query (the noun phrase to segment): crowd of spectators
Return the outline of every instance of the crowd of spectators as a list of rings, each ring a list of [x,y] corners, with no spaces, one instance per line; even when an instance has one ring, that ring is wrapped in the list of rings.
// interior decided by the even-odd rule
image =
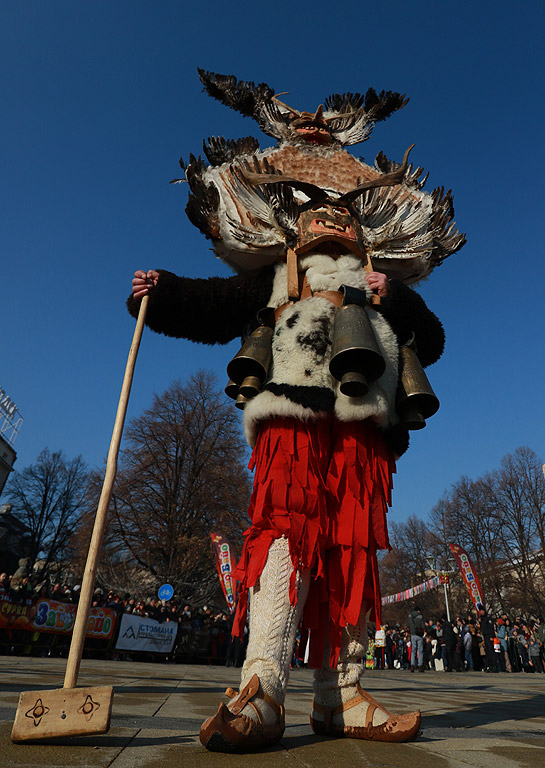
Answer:
[[[385,626],[378,643],[373,643],[374,667],[380,669],[397,669],[422,672],[429,671],[462,672],[480,671],[490,673],[513,672],[545,673],[545,623],[541,617],[524,618],[520,616],[511,618],[505,613],[492,618],[481,605],[478,611],[449,620],[445,614],[439,619],[424,619],[418,607],[414,606],[408,617],[407,625]]]
[[[160,623],[167,622],[174,622],[178,625],[174,648],[168,660],[191,661],[241,666],[244,660],[245,642],[231,639],[232,617],[228,612],[213,610],[210,606],[195,607],[184,601],[178,603],[174,601],[165,602],[153,597],[147,599],[127,593],[120,594],[112,590],[107,591],[97,586],[93,594],[92,607],[109,609],[114,611],[116,615],[127,614],[150,618]],[[42,583],[33,588],[30,579],[25,576],[14,581],[7,573],[0,573],[0,597],[3,593],[18,603],[34,603],[41,599],[50,599],[58,602],[78,604],[82,585],[58,582],[54,584]],[[111,654],[115,657],[125,658],[125,654]],[[66,646],[62,643],[57,646],[64,650]]]
[[[425,619],[416,604],[408,615],[406,625],[384,626],[377,644],[370,629],[370,644],[367,663],[378,669],[397,669],[423,672],[428,671],[462,672],[481,671],[490,673],[509,672],[545,673],[545,623],[541,617],[524,618],[520,616],[511,618],[505,613],[493,618],[480,606],[478,611],[449,620],[445,614],[440,618]],[[232,617],[229,613],[206,606],[197,608],[184,601],[161,601],[153,597],[145,599],[128,593],[121,594],[98,587],[93,594],[92,607],[112,609],[117,615],[125,613],[150,618],[158,622],[176,622],[178,626],[174,649],[168,658],[178,661],[192,661],[241,666],[244,661],[246,634],[243,642],[231,638]],[[65,603],[78,603],[82,585],[57,582],[52,585],[43,583],[33,588],[30,579],[25,576],[12,580],[8,574],[0,573],[0,594],[7,594],[14,602],[27,603],[46,598]]]

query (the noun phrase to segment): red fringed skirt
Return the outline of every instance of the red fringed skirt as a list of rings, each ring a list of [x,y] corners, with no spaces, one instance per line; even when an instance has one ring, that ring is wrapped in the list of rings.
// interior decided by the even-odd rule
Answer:
[[[271,541],[283,536],[287,537],[294,569],[290,584],[290,602],[296,603],[296,571],[310,568],[312,575],[309,593],[303,614],[302,637],[304,643],[310,629],[309,666],[322,667],[324,644],[328,635],[331,667],[337,666],[343,626],[357,624],[364,601],[371,610],[371,619],[380,622],[380,591],[376,550],[389,548],[386,520],[387,509],[391,502],[392,475],[395,470],[393,456],[375,425],[371,421],[343,422],[327,417],[307,422],[291,418],[274,418],[262,425],[249,467],[255,470],[254,486],[249,508],[252,525],[246,532],[242,555],[234,574],[239,583],[239,600],[232,633],[241,638],[246,619],[248,589],[256,584],[265,565]]]

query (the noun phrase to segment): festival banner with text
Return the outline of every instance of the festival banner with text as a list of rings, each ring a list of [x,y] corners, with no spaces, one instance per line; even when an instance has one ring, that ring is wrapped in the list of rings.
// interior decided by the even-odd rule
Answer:
[[[211,533],[211,538],[214,545],[218,573],[223,592],[229,608],[229,612],[233,612],[235,608],[235,597],[236,585],[233,580],[232,576],[233,566],[230,546],[226,538],[219,534]]]
[[[449,545],[453,554],[476,610],[478,605],[484,605],[483,593],[476,571],[466,551],[460,546],[452,543]]]
[[[34,631],[62,634],[70,634],[74,625],[77,607],[76,605],[64,603],[49,599],[39,599],[35,604],[28,601],[22,603],[14,601],[9,595],[2,593],[0,597],[0,629],[15,629],[36,632]],[[87,624],[86,636],[101,639],[111,639],[113,632],[116,615],[112,609],[95,607],[91,609]]]

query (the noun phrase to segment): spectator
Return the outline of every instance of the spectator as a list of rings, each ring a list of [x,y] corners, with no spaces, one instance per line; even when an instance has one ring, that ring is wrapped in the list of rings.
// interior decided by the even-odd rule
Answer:
[[[472,652],[473,646],[473,637],[469,627],[468,627],[462,639],[463,641],[464,657],[466,665],[466,669],[469,671],[473,671],[474,667],[473,662],[473,656]]]
[[[59,602],[64,602],[64,590],[59,582],[54,584],[53,589],[51,593],[51,599],[55,600]]]
[[[453,670],[454,659],[456,648],[457,637],[455,633],[451,622],[446,615],[443,615],[442,620],[443,635],[445,650],[445,672],[452,672]]]
[[[153,619],[158,620],[159,612],[159,607],[155,598],[152,598],[149,603],[146,607],[146,613],[148,617]]]
[[[498,672],[494,649],[493,640],[495,633],[494,623],[486,611],[483,605],[479,603],[478,609],[481,632],[484,640],[485,662],[485,672]]]
[[[0,590],[2,590],[7,594],[11,593],[10,592],[10,580],[8,574],[4,572],[0,574]]]
[[[426,632],[424,640],[423,656],[424,666],[425,670],[434,670],[433,657],[433,648],[432,641],[436,641],[430,632]]]
[[[118,593],[114,593],[111,598],[106,607],[115,611],[116,615],[118,615],[124,611],[124,606]]]
[[[410,671],[414,672],[416,666],[420,672],[424,672],[424,660],[423,656],[424,646],[423,638],[424,632],[424,620],[419,608],[416,604],[409,614],[408,619],[409,628],[411,636],[411,658]]]
[[[500,659],[502,671],[511,672],[512,670],[508,650],[508,641],[507,628],[504,619],[497,619],[497,631],[496,635],[500,643]]]
[[[528,641],[529,668],[536,673],[544,673],[544,668],[541,659],[541,652],[540,643],[532,637]]]

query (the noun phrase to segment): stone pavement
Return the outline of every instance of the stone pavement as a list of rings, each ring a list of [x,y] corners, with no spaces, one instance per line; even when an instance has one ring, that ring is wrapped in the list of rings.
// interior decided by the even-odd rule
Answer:
[[[509,768],[545,766],[545,676],[528,674],[438,673],[412,674],[398,670],[366,672],[365,688],[388,707],[401,712],[420,707],[423,714],[423,733],[412,744],[384,744],[345,739],[319,738],[312,734],[308,720],[311,701],[311,671],[302,668],[292,672],[286,705],[288,726],[281,744],[253,755],[224,755],[206,752],[197,739],[201,722],[215,710],[227,685],[237,685],[238,670],[223,667],[83,660],[78,683],[82,685],[115,685],[111,732],[103,736],[67,739],[51,744],[11,744],[10,733],[20,691],[61,687],[66,660],[13,657],[0,657],[0,768],[40,768],[94,766],[101,768],[235,768],[330,766],[381,766],[387,768],[466,768]]]

